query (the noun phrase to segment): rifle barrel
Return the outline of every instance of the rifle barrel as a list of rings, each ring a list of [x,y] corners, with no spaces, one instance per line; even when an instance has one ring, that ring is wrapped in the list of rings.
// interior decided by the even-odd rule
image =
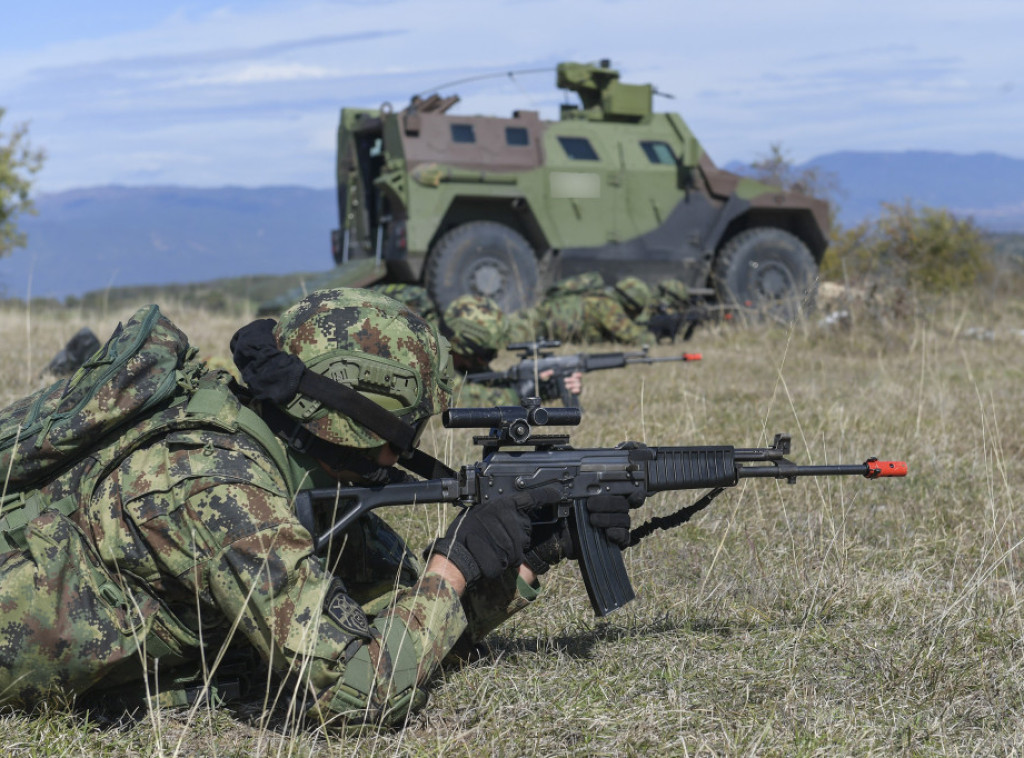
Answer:
[[[897,461],[880,461],[870,459],[862,464],[810,465],[799,465],[784,463],[762,466],[737,466],[738,478],[785,478],[799,476],[830,476],[859,475],[871,479],[885,477],[902,477],[907,475],[907,467],[905,462]]]

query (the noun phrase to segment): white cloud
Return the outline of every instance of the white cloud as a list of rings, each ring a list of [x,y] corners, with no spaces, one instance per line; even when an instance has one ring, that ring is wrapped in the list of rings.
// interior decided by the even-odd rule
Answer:
[[[611,58],[629,81],[651,81],[675,100],[657,99],[656,108],[680,112],[717,160],[750,159],[780,139],[798,160],[841,149],[907,148],[991,150],[1024,157],[1015,125],[1023,120],[1017,31],[1024,26],[1024,3],[995,0],[864,0],[854,4],[837,0],[733,0],[718,4],[666,0],[594,1],[395,0],[391,2],[293,1],[222,7],[200,13],[177,13],[152,26],[0,55],[0,99],[13,121],[30,120],[35,143],[59,147],[38,179],[47,188],[137,180],[140,175],[124,158],[124,147],[166,157],[162,167],[146,166],[164,181],[176,183],[329,183],[338,109],[345,105],[375,106],[385,99],[400,107],[412,93],[479,73],[551,67],[558,61]],[[523,106],[557,118],[558,94],[552,74],[470,82],[444,91],[462,94],[461,112],[502,114]]]
[[[273,64],[252,63],[219,73],[202,75],[186,78],[179,83],[183,86],[231,85],[244,85],[305,80],[315,80],[338,77],[340,72],[319,66],[296,63]]]

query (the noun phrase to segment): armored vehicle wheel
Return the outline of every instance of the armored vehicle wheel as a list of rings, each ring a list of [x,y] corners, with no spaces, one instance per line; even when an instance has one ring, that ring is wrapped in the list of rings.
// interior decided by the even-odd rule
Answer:
[[[493,298],[507,313],[532,305],[538,278],[537,263],[534,250],[522,236],[504,224],[488,221],[476,221],[463,224],[449,231],[441,237],[431,251],[424,275],[425,285],[430,295],[442,310],[453,300],[462,294],[471,293]]]
[[[714,269],[715,285],[721,301],[754,315],[784,320],[792,320],[803,310],[813,307],[816,290],[817,265],[807,247],[799,238],[784,230],[771,227],[755,227],[739,234],[728,242],[719,253]]]

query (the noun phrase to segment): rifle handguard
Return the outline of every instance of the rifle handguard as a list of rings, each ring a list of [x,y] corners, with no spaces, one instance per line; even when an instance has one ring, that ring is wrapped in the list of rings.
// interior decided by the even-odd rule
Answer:
[[[699,448],[684,448],[662,447],[646,449],[653,455],[647,467],[647,490],[651,493],[670,490],[726,487],[735,485],[738,479],[733,446],[708,446]],[[645,449],[641,448],[637,453],[643,453]]]

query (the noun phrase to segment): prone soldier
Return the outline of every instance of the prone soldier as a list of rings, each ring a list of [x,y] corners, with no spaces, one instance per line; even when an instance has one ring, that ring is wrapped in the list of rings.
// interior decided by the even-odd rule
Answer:
[[[613,342],[635,344],[643,342],[647,332],[642,322],[643,315],[652,300],[652,293],[647,284],[635,276],[627,276],[609,287],[600,287],[579,291],[568,288],[553,287],[546,298],[536,307],[532,315],[532,321],[543,337],[551,340],[580,343]],[[581,280],[588,275],[580,275]],[[590,273],[591,278],[598,276]]]
[[[644,324],[658,342],[667,337],[673,343],[681,330],[684,342],[689,339],[697,325],[707,317],[705,309],[695,303],[690,290],[685,283],[677,279],[667,279],[659,282],[657,288],[658,296],[650,308]]]
[[[443,313],[442,332],[450,341],[456,380],[453,405],[467,407],[516,406],[523,402],[514,382],[503,380],[484,382],[465,382],[465,376],[470,373],[491,371],[490,364],[509,341],[510,320],[492,299],[468,293],[455,299]],[[578,396],[582,390],[582,372],[574,372],[563,379],[567,392]],[[552,371],[546,371],[539,377],[543,380],[551,377]],[[557,399],[560,393],[556,392],[549,397],[545,394],[542,399]]]
[[[539,583],[525,555],[563,556],[550,532],[531,532],[530,511],[558,499],[549,489],[500,497],[487,505],[462,511],[427,551],[425,567],[381,518],[366,513],[324,555],[314,550],[313,537],[291,508],[295,495],[308,488],[346,483],[387,487],[405,479],[396,463],[429,478],[418,440],[429,418],[449,407],[452,377],[448,343],[434,327],[391,298],[363,290],[315,291],[282,314],[279,322],[259,319],[237,331],[230,346],[243,383],[193,360],[169,369],[183,397],[141,410],[130,426],[90,441],[81,462],[70,463],[23,499],[21,510],[4,510],[0,533],[8,547],[0,556],[0,703],[28,707],[68,695],[100,698],[140,683],[162,703],[168,682],[199,669],[201,686],[188,700],[208,694],[222,650],[251,650],[267,665],[286,700],[313,722],[336,724],[351,721],[399,722],[427,700],[426,685],[457,642],[476,641],[538,597]],[[625,498],[612,499],[601,524],[614,524],[607,536],[622,546],[628,539],[629,513]]]

